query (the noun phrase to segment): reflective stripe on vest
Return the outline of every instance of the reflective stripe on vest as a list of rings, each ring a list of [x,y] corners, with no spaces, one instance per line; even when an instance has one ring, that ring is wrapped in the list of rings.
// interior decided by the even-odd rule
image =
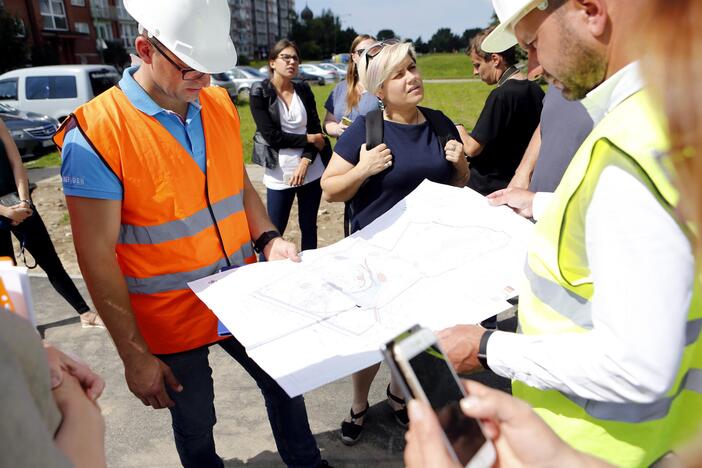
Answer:
[[[138,226],[126,224],[121,225],[118,243],[123,244],[156,244],[192,236],[213,225],[212,216],[207,206],[191,216],[154,226]],[[221,200],[211,206],[217,221],[221,221],[230,216],[244,209],[242,192]]]
[[[124,276],[127,283],[128,291],[132,294],[155,294],[172,291],[189,289],[186,283],[197,280],[216,273],[229,264],[234,265],[245,265],[247,257],[255,255],[250,244],[245,244],[240,250],[229,256],[229,263],[223,259],[218,261],[213,264],[190,271],[181,272],[148,277],[149,278],[137,278]]]
[[[684,376],[678,389],[673,395],[648,403],[619,403],[596,401],[565,394],[567,398],[581,407],[592,417],[603,420],[633,423],[640,423],[660,419],[667,416],[674,400],[684,391],[690,391],[702,394],[702,369],[690,369]]]
[[[538,221],[529,250],[525,269],[526,285],[520,293],[519,324],[524,333],[531,335],[546,335],[554,333],[581,333],[593,329],[592,301],[597,285],[592,282],[586,249],[585,227],[586,213],[601,173],[607,167],[614,166],[629,173],[642,183],[687,233],[686,226],[678,220],[674,209],[679,197],[656,155],[666,153],[667,142],[663,129],[655,117],[645,94],[641,92],[630,97],[610,112],[596,127],[573,158],[543,217]],[[702,312],[699,283],[695,283],[685,327],[685,344],[677,375],[669,392],[652,403],[618,403],[595,401],[551,390],[540,390],[516,381],[513,385],[514,395],[525,399],[564,440],[576,448],[600,457],[616,465],[646,466],[695,433],[702,418]]]

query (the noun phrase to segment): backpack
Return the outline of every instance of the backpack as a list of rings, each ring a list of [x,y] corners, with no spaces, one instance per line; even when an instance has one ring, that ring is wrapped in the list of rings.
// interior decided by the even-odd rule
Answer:
[[[417,106],[438,138],[442,150],[450,140],[455,139],[460,140],[457,134],[456,128],[452,121],[444,114],[440,111],[419,106]],[[384,142],[384,121],[382,108],[367,113],[365,117],[366,135],[366,149],[370,150]],[[351,232],[351,219],[353,215],[353,209],[350,201],[345,202],[344,219],[344,233],[345,237],[349,236]]]

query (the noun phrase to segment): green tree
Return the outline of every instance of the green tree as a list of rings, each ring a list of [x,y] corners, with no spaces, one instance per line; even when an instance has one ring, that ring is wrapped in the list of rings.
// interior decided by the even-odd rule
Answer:
[[[422,40],[421,36],[414,41],[414,47],[416,52],[418,53],[425,54],[430,52],[429,45]]]
[[[397,37],[393,30],[389,29],[382,29],[377,33],[376,37],[378,41],[382,41],[393,38]]]
[[[461,36],[460,43],[461,41],[461,47],[463,48],[467,48],[470,44],[471,39],[483,30],[480,28],[472,28],[470,29],[466,29]]]
[[[316,60],[328,58],[335,53],[347,52],[350,48],[351,43],[357,34],[352,28],[341,30],[341,20],[330,10],[323,10],[320,16],[305,20],[295,17],[289,38],[299,45],[303,59],[308,60]]]
[[[451,52],[460,48],[460,39],[457,35],[453,34],[450,28],[441,28],[437,30],[429,41],[429,50],[437,52]]]
[[[0,73],[22,67],[27,64],[27,50],[25,44],[24,32],[20,20],[8,14],[4,7],[0,6]]]

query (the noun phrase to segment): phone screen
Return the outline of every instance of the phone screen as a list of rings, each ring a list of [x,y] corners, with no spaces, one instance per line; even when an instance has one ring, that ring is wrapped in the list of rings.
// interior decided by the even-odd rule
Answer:
[[[461,464],[465,466],[485,443],[485,438],[480,427],[475,419],[465,416],[459,406],[459,402],[465,396],[449,366],[450,365],[441,352],[437,347],[431,346],[422,352],[410,359],[409,363],[416,376],[419,383],[436,413],[444,431]]]

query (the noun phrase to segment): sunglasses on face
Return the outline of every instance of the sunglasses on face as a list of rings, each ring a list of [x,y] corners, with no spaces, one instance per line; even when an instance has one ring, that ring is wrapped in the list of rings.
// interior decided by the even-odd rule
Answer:
[[[191,68],[186,67],[182,67],[179,65],[165,53],[165,51],[160,47],[156,41],[149,38],[147,38],[151,45],[171,64],[179,71],[180,71],[182,80],[188,81],[192,81],[197,80],[203,77],[206,74]]]
[[[299,63],[300,61],[299,57],[296,55],[281,54],[277,57],[285,62],[293,61],[291,62],[294,62]]]
[[[366,68],[367,68],[371,60],[381,52],[384,47],[400,43],[400,40],[396,38],[392,38],[375,44],[366,49],[365,48],[365,52]]]

